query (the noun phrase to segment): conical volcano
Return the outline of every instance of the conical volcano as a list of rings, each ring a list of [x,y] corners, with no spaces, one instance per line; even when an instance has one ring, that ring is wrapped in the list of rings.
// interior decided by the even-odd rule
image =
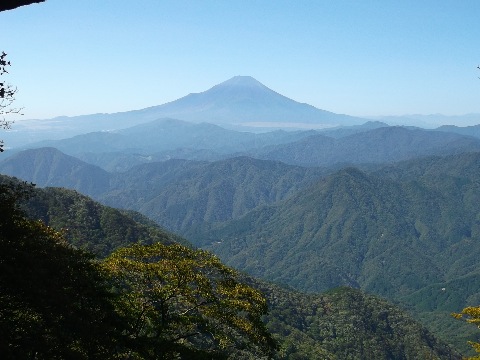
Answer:
[[[38,120],[23,120],[16,125],[17,130],[20,126],[20,131],[6,133],[4,140],[14,147],[24,144],[49,139],[60,139],[91,132],[123,129],[163,118],[169,118],[197,123],[210,123],[222,126],[236,126],[270,128],[307,128],[311,129],[338,126],[359,125],[365,123],[367,119],[332,113],[304,103],[300,103],[284,96],[272,90],[250,76],[236,76],[200,93],[192,93],[169,103],[137,110],[107,114],[96,114]]]
[[[365,119],[332,113],[327,111],[318,109],[310,105],[294,101],[270,89],[252,77],[248,76],[236,76],[203,92],[190,94],[172,102],[146,109],[143,111],[155,113],[159,117],[170,117],[193,122],[206,122],[223,124],[277,126],[311,124],[319,127],[326,126],[348,125],[365,123]]]

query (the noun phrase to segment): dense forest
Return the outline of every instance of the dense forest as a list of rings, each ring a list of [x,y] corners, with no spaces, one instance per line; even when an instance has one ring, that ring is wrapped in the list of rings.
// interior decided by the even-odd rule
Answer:
[[[460,358],[458,354],[437,339],[405,312],[383,300],[346,288],[319,295],[308,295],[265,283],[240,274],[224,265],[214,255],[177,243],[184,240],[165,231],[139,214],[127,213],[103,206],[71,190],[50,188],[38,189],[9,177],[2,177],[2,220],[1,224],[2,258],[2,283],[0,329],[2,336],[1,352],[8,358],[121,358],[135,354],[135,358],[231,358],[320,359],[414,359],[423,354],[440,359]],[[97,257],[90,255],[85,249],[97,251]],[[83,228],[70,230],[77,224],[82,224]],[[142,240],[142,244],[133,240],[136,236]]]

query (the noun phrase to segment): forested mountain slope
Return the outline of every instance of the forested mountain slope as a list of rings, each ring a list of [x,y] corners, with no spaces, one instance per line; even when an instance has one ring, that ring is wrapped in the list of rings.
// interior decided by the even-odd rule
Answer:
[[[33,219],[39,219],[49,226],[59,231],[64,231],[69,242],[77,247],[87,250],[99,256],[106,256],[114,250],[135,243],[150,244],[156,242],[170,244],[174,242],[188,244],[186,240],[163,229],[153,222],[142,215],[131,211],[123,211],[102,205],[88,197],[71,190],[60,188],[47,188],[43,189],[35,188],[31,193],[27,202],[23,205],[27,215]],[[0,182],[4,183],[11,178],[0,176]]]
[[[392,297],[407,294],[429,285],[449,281],[462,276],[478,276],[480,270],[474,260],[480,253],[480,248],[475,241],[480,236],[477,217],[480,200],[480,173],[476,169],[479,163],[480,154],[463,154],[436,161],[444,164],[435,171],[435,161],[413,180],[400,181],[391,179],[393,171],[389,168],[388,175],[370,175],[354,168],[348,168],[333,174],[279,203],[256,210],[204,236],[192,239],[195,243],[210,247],[230,264],[258,276],[262,276],[306,290],[317,291],[340,285],[358,286],[368,291]],[[448,164],[456,163],[457,169]],[[400,165],[409,168],[407,163]]]
[[[280,359],[336,359],[340,360],[355,359],[458,359],[461,357],[443,342],[437,339],[421,325],[399,308],[381,299],[350,288],[340,288],[321,294],[306,294],[288,290],[262,282],[257,282],[257,286],[266,294],[269,301],[270,313],[266,318],[268,328],[281,340]]]
[[[477,261],[480,255],[480,228],[478,220],[480,197],[480,153],[466,153],[459,155],[413,160],[382,168],[371,174],[352,168],[347,168],[321,179],[317,183],[278,203],[253,210],[241,218],[228,222],[209,232],[191,234],[189,239],[196,244],[211,249],[230,265],[246,271],[253,275],[293,286],[306,291],[322,291],[341,285],[348,285],[409,304],[414,312],[423,312],[423,318],[439,331],[445,331],[449,340],[462,334],[449,318],[449,314],[466,306],[480,304],[480,268]]]
[[[479,236],[478,215],[480,172],[479,153],[465,153],[446,157],[436,157],[407,161],[389,166],[378,166],[368,172],[347,168],[325,177],[326,171],[314,168],[309,169],[243,157],[211,163],[177,160],[143,165],[125,173],[108,176],[109,191],[104,200],[116,205],[144,211],[172,229],[179,229],[196,245],[207,247],[221,256],[228,264],[253,274],[310,291],[319,291],[342,285],[352,286],[412,305],[416,310],[446,318],[449,313],[480,302],[480,272],[477,265],[480,250],[476,240]],[[151,208],[135,208],[141,204],[150,204]],[[47,161],[44,168],[50,171],[51,167]],[[74,169],[56,165],[57,169]],[[455,330],[448,338],[460,333]],[[58,176],[61,181],[69,176]]]
[[[354,168],[347,168],[336,173],[280,203],[252,211],[240,219],[231,222],[214,232],[208,233],[206,239],[192,239],[196,244],[209,245],[207,241],[209,237],[212,250],[219,254],[231,265],[249,272],[256,276],[261,276],[309,291],[322,291],[339,285],[362,286],[367,290],[386,295],[394,292],[399,294],[415,290],[423,285],[439,280],[439,272],[423,251],[418,251],[417,246],[433,246],[433,244],[421,244],[416,240],[417,234],[406,191],[399,184],[370,176]],[[417,264],[421,271],[408,270],[408,278],[413,277],[410,282],[399,278],[398,270],[404,263],[404,259],[408,259],[409,263]],[[422,191],[419,195],[423,198],[430,196]]]
[[[65,154],[54,148],[41,148],[28,150],[15,154],[8,158],[0,162],[0,173],[16,177],[36,184],[40,187],[53,186],[59,186],[77,190],[86,195],[94,196],[101,194],[109,189],[110,176],[108,172],[96,166],[88,164],[74,157]]]
[[[112,185],[112,190],[99,198],[103,202],[111,206],[134,209],[148,216],[169,229],[182,233],[198,226],[204,226],[237,218],[252,209],[265,204],[270,204],[290,196],[300,189],[310,184],[326,172],[321,169],[310,169],[288,165],[278,162],[265,161],[244,157],[240,157],[211,163],[193,163],[178,160],[136,167],[131,171],[115,177],[115,181]]]
[[[281,348],[274,359],[296,359],[301,358],[320,359],[417,359],[426,356],[435,359],[460,359],[459,354],[449,348],[431,334],[404,312],[385,301],[364,294],[357,290],[341,289],[324,295],[306,295],[254,280],[245,278],[246,281],[262,291],[268,299],[270,313],[265,319],[268,327],[278,341]],[[67,236],[73,243],[88,249],[98,250],[99,244],[103,245],[101,255],[105,255],[116,247],[130,244],[135,238],[144,243],[159,241],[168,242],[178,239],[170,234],[136,223],[129,217],[114,209],[104,207],[73,191],[62,189],[47,188],[33,190],[31,199],[23,205],[32,218],[41,218],[54,227],[68,227]],[[5,184],[13,179],[2,176],[0,180]],[[136,218],[143,219],[137,213]]]

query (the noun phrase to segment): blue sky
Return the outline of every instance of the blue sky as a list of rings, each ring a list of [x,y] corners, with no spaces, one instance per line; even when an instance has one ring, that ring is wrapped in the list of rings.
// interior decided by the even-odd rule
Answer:
[[[480,70],[476,69],[480,62],[480,0],[436,0],[294,1],[204,0],[200,1],[124,0],[47,0],[42,4],[28,6],[0,13],[0,50],[6,51],[13,66],[5,79],[19,88],[16,105],[24,107],[24,119],[132,110],[165,103],[193,92],[203,91],[236,75],[250,75],[272,89],[299,102],[304,102],[329,111],[360,116],[442,113],[448,115],[480,113]]]

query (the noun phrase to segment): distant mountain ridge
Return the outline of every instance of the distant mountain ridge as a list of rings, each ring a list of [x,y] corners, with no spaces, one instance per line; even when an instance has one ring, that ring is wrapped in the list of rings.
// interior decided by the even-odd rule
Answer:
[[[435,128],[440,126],[449,125],[462,127],[466,127],[480,124],[480,113],[469,113],[471,114],[457,115],[429,114],[425,115],[419,114],[413,114],[401,116],[383,116],[375,117],[376,120],[383,121],[391,125],[417,126],[425,128]]]
[[[54,148],[41,148],[39,149],[32,149],[16,154],[2,162],[1,174],[10,174],[15,177],[35,183],[42,187],[62,185],[64,187],[77,190],[86,195],[93,196],[98,195],[106,191],[109,186],[109,173],[98,167],[84,162],[74,157],[65,154]]]
[[[105,159],[111,159],[115,156],[126,158],[130,157],[133,162],[141,163],[158,160],[166,160],[172,157],[181,156],[182,152],[191,154],[195,158],[194,153],[203,154],[209,159],[217,160],[233,153],[242,153],[251,149],[256,149],[268,145],[276,145],[295,141],[317,133],[316,131],[288,131],[278,130],[265,133],[256,133],[231,130],[209,123],[195,123],[169,118],[163,118],[127,128],[110,132],[103,131],[93,132],[59,140],[47,140],[29,145],[34,148],[54,147],[69,155],[90,160],[94,164],[99,165]],[[117,171],[127,170],[130,166],[125,163],[116,166],[105,165],[102,167]],[[136,159],[128,155],[135,155]]]
[[[477,125],[461,127],[456,126],[452,125],[445,125],[435,129],[439,131],[450,132],[465,135],[472,136],[478,138],[480,138],[480,124],[477,124]]]
[[[207,123],[194,123],[168,118],[163,118],[113,132],[94,132],[60,140],[44,141],[30,145],[34,147],[54,147],[69,155],[74,156],[109,171],[121,172],[139,164],[167,160],[173,158],[214,161],[240,156],[247,156],[267,160],[281,161],[291,165],[328,167],[333,165],[395,162],[423,156],[453,154],[463,152],[480,150],[480,138],[473,136],[472,129],[464,128],[465,132],[460,134],[455,127],[451,132],[447,131],[391,126],[378,122],[368,122],[364,124],[321,131],[289,131],[279,130],[262,133],[242,132]]]
[[[480,142],[478,138],[454,133],[419,129],[393,126],[395,127],[380,127],[367,131],[354,133],[340,138],[333,138],[325,136],[326,132],[306,137],[295,142],[266,147],[258,150],[252,150],[247,154],[260,159],[281,161],[290,164],[304,166],[330,166],[334,164],[351,164],[384,163],[400,161],[432,155],[446,155],[480,150]]]

